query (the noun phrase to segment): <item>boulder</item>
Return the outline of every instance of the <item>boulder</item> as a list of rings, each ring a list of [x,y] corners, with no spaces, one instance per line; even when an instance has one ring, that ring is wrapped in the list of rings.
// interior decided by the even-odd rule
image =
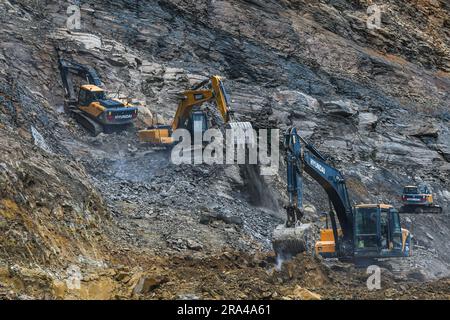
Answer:
[[[374,113],[368,112],[362,112],[358,114],[359,118],[359,124],[360,128],[374,129],[376,126],[378,121],[378,117]]]
[[[203,213],[200,218],[200,223],[205,225],[210,223],[215,220],[219,220],[222,221],[227,224],[233,224],[242,227],[244,223],[243,219],[241,217],[237,216],[220,214],[221,213],[210,212],[212,213]]]
[[[154,276],[156,277],[146,275],[141,277],[133,289],[133,293],[136,294],[145,294],[155,289],[169,280],[166,277],[162,276]]]
[[[154,119],[153,115],[149,109],[145,106],[143,105],[139,105],[138,108],[138,115],[137,119],[144,124],[144,127],[148,127],[152,125],[153,125],[153,121]]]
[[[345,117],[349,117],[353,116],[358,113],[358,108],[353,103],[349,101],[337,100],[338,101],[333,101],[323,102],[323,107],[325,112],[329,114],[341,116]]]
[[[317,210],[314,205],[308,204],[306,205],[304,205],[304,212],[305,216],[312,218],[318,218],[319,216],[317,212]]]
[[[188,239],[186,243],[187,243],[187,247],[192,250],[198,251],[203,249],[203,246],[201,244],[194,240]]]
[[[407,129],[405,133],[410,136],[421,137],[432,137],[437,138],[439,134],[439,128],[435,123],[429,122],[425,122],[427,123],[417,123],[413,124],[409,127]]]

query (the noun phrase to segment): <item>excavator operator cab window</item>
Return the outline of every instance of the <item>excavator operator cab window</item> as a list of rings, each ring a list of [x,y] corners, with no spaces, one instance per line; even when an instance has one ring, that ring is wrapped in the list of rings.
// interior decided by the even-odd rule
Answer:
[[[390,216],[389,214],[390,219],[389,223],[390,233],[391,244],[390,249],[397,249],[401,250],[402,248],[402,233],[400,221],[399,212],[398,211],[394,209],[390,209]]]
[[[105,94],[105,92],[103,91],[98,91],[94,92],[91,92],[93,98],[92,102],[93,101],[105,100],[106,99]]]
[[[83,89],[81,89],[79,95],[79,104],[83,106],[86,106],[95,101],[104,100],[105,98],[105,93],[102,91],[91,91]]]
[[[355,234],[356,240],[355,244],[357,249],[365,249],[369,248],[376,249],[378,248],[378,221],[379,209],[376,207],[372,208],[357,208],[355,211]]]
[[[81,89],[79,93],[79,97],[78,98],[79,104],[83,106],[88,104],[84,103],[86,102],[86,95],[87,91],[83,89]]]
[[[195,133],[199,133],[203,134],[207,129],[208,123],[207,125],[207,120],[206,116],[204,112],[200,110],[197,111],[193,111],[191,115],[190,124],[192,127],[191,133],[192,131],[195,135]]]
[[[419,192],[417,187],[405,187],[403,192],[405,193],[403,194],[418,194]]]
[[[389,218],[390,211],[386,209],[382,209],[380,215],[380,247],[383,249],[389,249],[391,241],[390,240],[390,222],[389,224],[390,216]]]

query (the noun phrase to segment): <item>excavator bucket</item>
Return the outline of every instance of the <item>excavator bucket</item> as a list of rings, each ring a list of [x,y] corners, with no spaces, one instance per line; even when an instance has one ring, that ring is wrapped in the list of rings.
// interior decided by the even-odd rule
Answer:
[[[143,130],[139,130],[138,135],[140,141],[145,143],[149,143],[157,145],[172,145],[173,143],[173,139],[170,135],[170,126],[160,125],[158,126],[154,126],[154,127]]]
[[[279,256],[285,258],[289,258],[307,250],[308,238],[309,231],[311,230],[311,224],[301,224],[297,226],[293,227],[287,227],[283,224],[276,227],[272,235],[272,245],[275,252]]]
[[[230,130],[231,138],[235,145],[242,146],[256,146],[256,139],[253,128],[250,122],[229,122],[226,127],[227,130]]]

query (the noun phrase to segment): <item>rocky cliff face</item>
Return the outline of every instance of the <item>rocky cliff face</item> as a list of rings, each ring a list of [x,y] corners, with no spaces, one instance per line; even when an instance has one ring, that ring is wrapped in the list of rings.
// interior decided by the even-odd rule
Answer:
[[[284,199],[283,164],[278,175],[255,183],[252,173],[233,166],[175,166],[168,163],[168,155],[138,145],[133,131],[94,138],[88,136],[62,109],[64,95],[57,68],[55,46],[61,48],[66,55],[96,68],[109,91],[132,97],[142,103],[138,127],[145,127],[155,115],[170,120],[177,106],[177,92],[213,73],[225,76],[238,118],[254,120],[255,127],[276,126],[282,130],[293,124],[347,176],[350,191],[355,202],[374,202],[380,200],[397,205],[403,184],[424,182],[432,187],[437,202],[448,212],[450,208],[449,174],[450,170],[450,77],[450,7],[446,1],[431,0],[403,1],[376,1],[381,9],[381,29],[367,29],[367,9],[374,1],[261,1],[257,0],[237,1],[82,1],[81,6],[81,30],[67,31],[67,3],[56,1],[19,1],[5,0],[0,2],[1,36],[0,67],[0,155],[0,225],[3,230],[1,258],[7,279],[15,278],[10,266],[34,264],[57,271],[36,288],[46,287],[49,296],[66,296],[67,288],[61,289],[61,270],[74,263],[93,270],[99,278],[81,297],[92,297],[99,291],[128,297],[129,287],[139,282],[139,271],[117,271],[113,266],[125,264],[147,266],[140,257],[143,250],[149,257],[185,253],[200,256],[223,250],[263,251],[270,249],[270,232],[283,218],[282,206]],[[419,245],[416,257],[390,269],[422,280],[448,276],[448,216],[422,218],[413,216],[406,219],[407,227],[414,228]],[[319,186],[309,180],[305,199],[312,209],[309,219],[319,226],[321,222],[314,212],[327,209],[327,201]],[[135,279],[129,283],[116,279],[111,283],[106,268]]]

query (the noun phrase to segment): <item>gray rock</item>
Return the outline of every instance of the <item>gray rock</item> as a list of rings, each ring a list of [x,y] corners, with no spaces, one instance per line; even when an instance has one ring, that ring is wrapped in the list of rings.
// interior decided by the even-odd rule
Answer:
[[[359,116],[359,125],[361,128],[374,129],[375,129],[376,125],[378,121],[378,117],[374,113],[368,112],[360,112],[358,116]]]
[[[333,101],[323,102],[323,108],[326,113],[346,117],[350,117],[358,113],[358,107],[351,102],[350,101],[336,100],[338,101]]]
[[[434,137],[434,138],[438,137],[439,133],[439,127],[435,124],[431,122],[426,122],[428,123],[417,123],[413,124],[407,129],[405,133],[411,136],[422,137]]]
[[[189,239],[185,242],[187,243],[187,248],[191,249],[192,250],[198,251],[203,249],[203,246],[201,244],[194,240]]]

